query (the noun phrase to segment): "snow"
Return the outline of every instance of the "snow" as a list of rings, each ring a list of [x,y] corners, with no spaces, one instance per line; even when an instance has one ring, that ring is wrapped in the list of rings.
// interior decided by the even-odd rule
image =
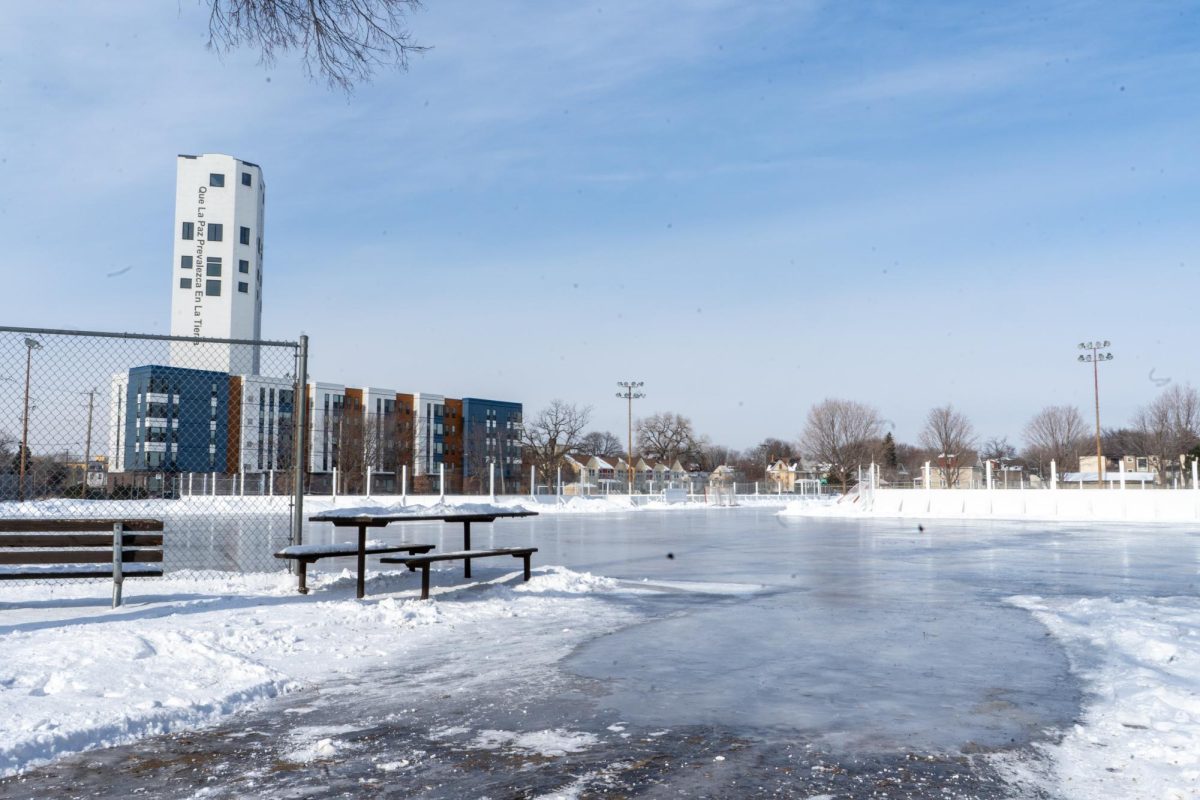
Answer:
[[[294,557],[330,555],[354,555],[358,553],[357,543],[342,543],[295,545],[284,547],[278,551],[278,555]],[[369,540],[365,546],[365,552],[369,554],[396,551],[399,546],[395,544],[379,541]]]
[[[1200,797],[1200,597],[1147,598],[1118,601],[1111,598],[1052,598],[1017,596],[1009,602],[1032,613],[1065,646],[1073,669],[1090,688],[1082,719],[1056,743],[1038,745],[1048,760],[1049,770],[1038,770],[1036,763],[1005,761],[1006,770],[1014,781],[1035,784],[1049,782],[1062,797],[1083,800],[1106,797],[1128,800],[1177,800]]]
[[[545,756],[556,757],[585,750],[599,742],[598,737],[593,734],[585,732],[573,732],[559,729],[526,732],[518,732],[495,730],[482,730],[471,745],[480,749],[508,749],[534,753]]]
[[[591,598],[598,592],[618,592],[615,581],[544,566],[526,583],[510,588],[520,571],[469,584],[449,572],[437,602],[417,601],[415,584],[390,574],[371,576],[368,602],[353,600],[353,579],[347,574],[317,578],[314,595],[296,595],[293,577],[285,574],[208,579],[177,575],[127,590],[126,606],[112,611],[93,584],[13,585],[0,587],[0,776],[11,775],[68,753],[129,742],[148,735],[203,726],[262,701],[386,663],[402,669],[418,654],[441,664],[447,675],[461,674],[463,665],[487,659],[490,641],[519,617],[539,622],[529,646],[530,658],[559,658],[578,641],[631,621],[633,613]],[[345,745],[333,731],[299,739],[288,758],[302,763],[331,756]],[[514,740],[513,747],[564,749],[572,740]],[[455,595],[467,592],[471,602],[454,602]],[[420,675],[423,681],[437,679],[436,671]]]
[[[421,517],[438,517],[460,515],[480,515],[509,514],[528,510],[519,504],[503,505],[487,503],[446,503],[438,502],[430,505],[413,504],[364,505],[339,508],[335,507],[320,512],[323,516],[353,518],[362,516]]]

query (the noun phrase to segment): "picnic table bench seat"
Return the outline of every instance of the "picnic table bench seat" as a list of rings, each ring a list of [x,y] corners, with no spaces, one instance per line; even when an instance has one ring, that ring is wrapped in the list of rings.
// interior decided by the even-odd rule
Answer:
[[[531,555],[539,549],[535,547],[525,547],[523,548],[502,548],[486,550],[466,550],[419,555],[407,557],[384,557],[380,559],[381,563],[394,563],[406,565],[410,571],[415,571],[419,568],[422,572],[422,588],[421,599],[429,599],[429,575],[431,562],[461,560],[468,563],[473,559],[507,555],[523,559],[523,580],[528,581],[531,576]]]
[[[292,545],[284,548],[274,554],[277,558],[297,561],[298,567],[298,592],[305,595],[309,591],[306,582],[307,565],[324,558],[337,557],[350,557],[403,552],[415,555],[426,553],[435,548],[433,544],[392,544],[381,542],[366,542],[361,549],[356,542],[341,543],[298,545]]]
[[[0,518],[0,580],[106,578],[113,579],[113,607],[121,606],[124,577],[161,577],[163,573],[163,521],[155,519],[135,518],[128,519],[114,518],[75,519],[59,517],[43,518]]]

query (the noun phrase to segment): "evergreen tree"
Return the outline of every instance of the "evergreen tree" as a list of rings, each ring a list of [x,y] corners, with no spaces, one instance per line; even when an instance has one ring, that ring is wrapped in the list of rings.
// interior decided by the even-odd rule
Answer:
[[[898,461],[895,442],[892,433],[888,431],[883,440],[883,460],[884,466],[890,469],[896,469],[898,465]]]

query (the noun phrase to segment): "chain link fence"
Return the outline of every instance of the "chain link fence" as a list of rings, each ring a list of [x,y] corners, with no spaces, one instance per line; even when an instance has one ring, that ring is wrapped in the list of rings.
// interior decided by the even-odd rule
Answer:
[[[297,387],[303,385],[305,368],[300,342],[230,340],[0,327],[0,518],[153,518],[164,520],[164,570],[203,573],[270,571],[285,569],[272,553],[289,542],[297,514],[295,486],[297,431],[302,415]]]

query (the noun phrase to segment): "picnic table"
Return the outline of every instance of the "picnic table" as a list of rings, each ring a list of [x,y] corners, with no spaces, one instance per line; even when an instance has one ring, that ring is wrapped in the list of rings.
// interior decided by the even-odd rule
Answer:
[[[458,506],[447,505],[400,507],[373,507],[338,509],[322,513],[308,518],[313,522],[328,522],[337,527],[356,527],[358,531],[357,564],[357,596],[360,600],[365,594],[365,559],[367,552],[366,529],[384,527],[393,523],[438,521],[463,524],[463,551],[471,551],[471,523],[491,523],[498,519],[536,516],[537,512],[521,510],[516,511],[501,507],[484,504],[466,504]],[[471,578],[471,558],[464,558],[464,577]]]

